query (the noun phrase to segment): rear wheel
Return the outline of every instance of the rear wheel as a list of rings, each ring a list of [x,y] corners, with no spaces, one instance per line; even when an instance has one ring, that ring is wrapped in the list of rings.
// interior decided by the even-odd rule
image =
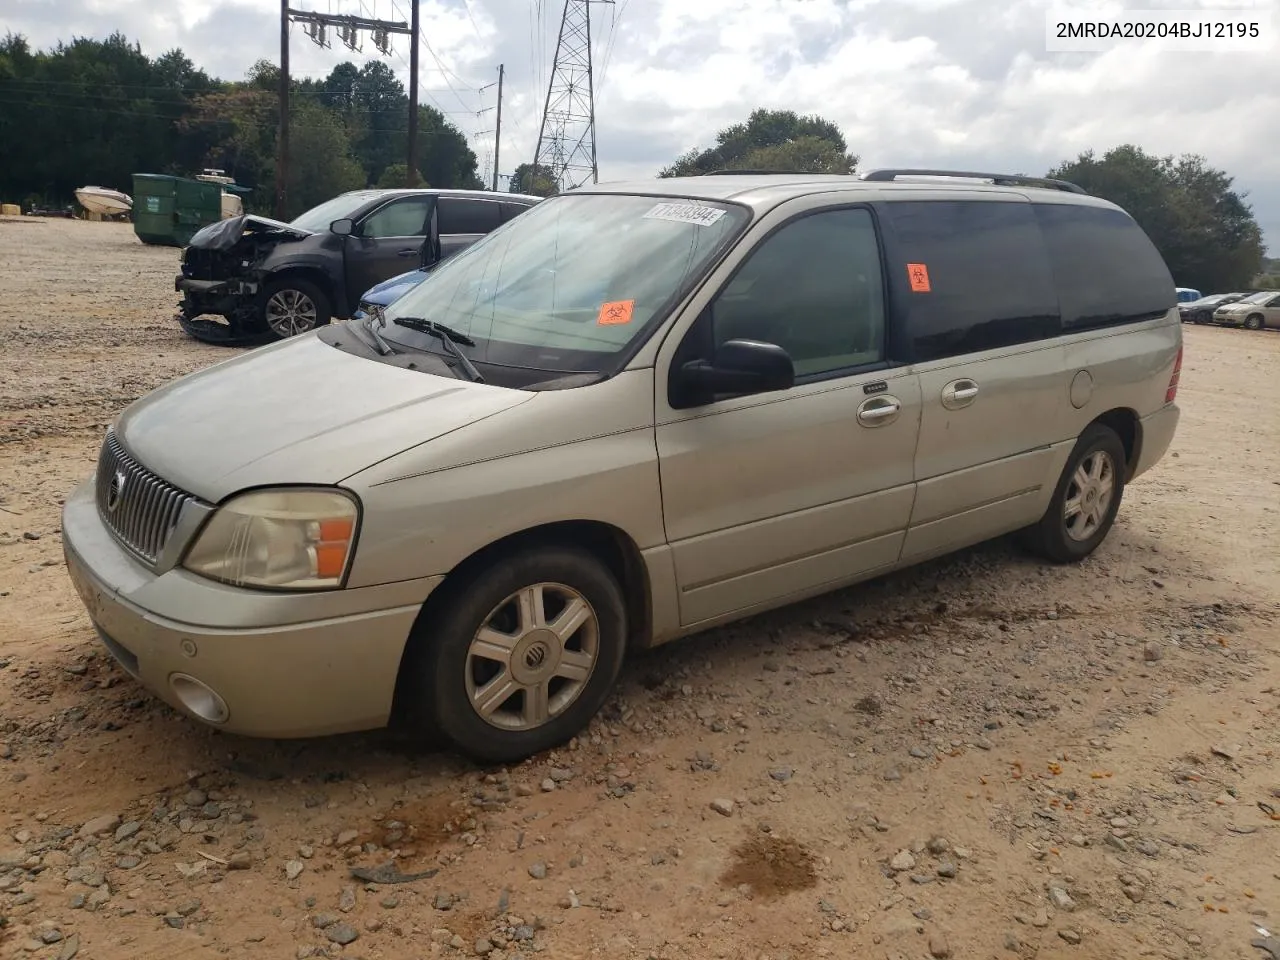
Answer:
[[[1263,317],[1259,314],[1249,315],[1244,322],[1245,329],[1256,331],[1262,329],[1263,325]]]
[[[318,286],[303,278],[284,277],[269,284],[262,293],[262,319],[267,332],[276,339],[284,339],[304,333],[329,323],[331,318],[329,299]]]
[[[622,666],[626,641],[626,615],[622,589],[605,565],[586,552],[568,548],[550,547],[526,550],[501,559],[455,588],[441,612],[415,632],[400,689],[412,701],[411,710],[445,736],[461,752],[480,762],[512,763],[563,743],[582,730],[610,696]]]
[[[1023,532],[1022,541],[1034,552],[1055,563],[1077,562],[1088,556],[1101,544],[1112,526],[1123,496],[1126,454],[1122,441],[1115,431],[1105,425],[1093,424],[1083,432],[1072,451],[1044,515],[1038,523]]]

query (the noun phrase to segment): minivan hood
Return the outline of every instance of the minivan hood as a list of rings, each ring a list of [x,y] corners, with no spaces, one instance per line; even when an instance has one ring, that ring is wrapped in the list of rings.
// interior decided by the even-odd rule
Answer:
[[[312,333],[261,348],[174,381],[129,405],[114,426],[120,440],[133,457],[166,480],[205,500],[216,502],[241,489],[259,485],[336,483],[379,461],[531,399],[535,394],[394,367],[330,347]]]

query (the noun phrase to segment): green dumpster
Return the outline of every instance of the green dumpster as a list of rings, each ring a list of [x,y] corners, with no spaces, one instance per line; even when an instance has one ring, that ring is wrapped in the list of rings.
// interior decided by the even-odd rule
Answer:
[[[143,243],[184,247],[197,230],[221,219],[221,185],[159,174],[135,173],[133,177],[133,219],[135,233]]]

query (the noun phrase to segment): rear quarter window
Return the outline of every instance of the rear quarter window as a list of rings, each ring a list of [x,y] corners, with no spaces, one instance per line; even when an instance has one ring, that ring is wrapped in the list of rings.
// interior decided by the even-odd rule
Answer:
[[[887,201],[880,208],[893,236],[888,258],[890,282],[894,290],[895,316],[894,353],[902,359],[923,362],[1056,337],[1061,331],[1053,279],[1040,230],[1030,204],[1016,201]],[[911,271],[921,267],[925,270],[912,288]]]
[[[1129,215],[1118,209],[1059,203],[1035,203],[1034,208],[1050,256],[1064,330],[1069,332],[1143,321],[1164,314],[1179,302],[1170,270],[1147,235]]]

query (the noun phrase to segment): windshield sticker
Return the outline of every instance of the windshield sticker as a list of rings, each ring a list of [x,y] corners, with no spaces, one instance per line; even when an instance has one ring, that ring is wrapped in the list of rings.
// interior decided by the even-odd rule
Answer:
[[[597,325],[620,325],[630,323],[633,317],[634,300],[604,302],[600,307],[597,319]]]
[[[932,292],[928,274],[927,265],[918,263],[908,263],[907,268],[911,291],[919,293],[925,293]]]
[[[727,212],[720,208],[682,203],[658,203],[644,215],[644,219],[655,219],[694,224],[700,226],[712,226]]]

